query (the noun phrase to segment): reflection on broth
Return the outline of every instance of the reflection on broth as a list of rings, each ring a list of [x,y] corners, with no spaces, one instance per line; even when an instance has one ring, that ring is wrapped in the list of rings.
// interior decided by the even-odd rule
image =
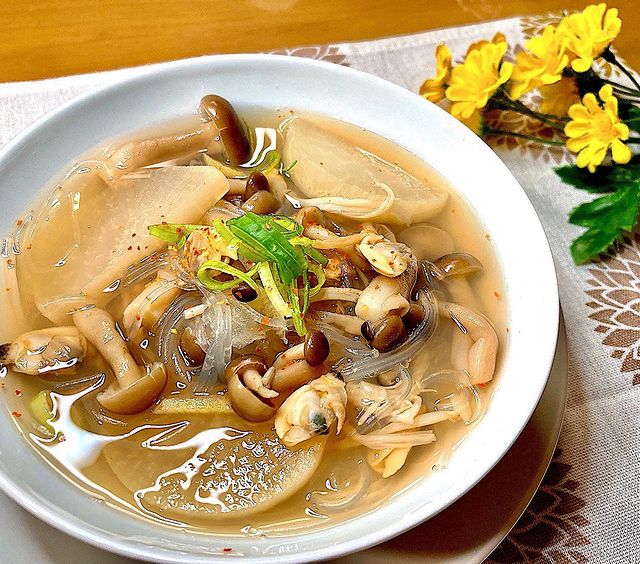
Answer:
[[[24,435],[51,465],[98,499],[157,523],[202,532],[230,535],[276,535],[314,527],[331,526],[369,511],[431,471],[445,472],[450,455],[485,412],[504,346],[505,306],[489,235],[482,231],[465,202],[428,167],[399,147],[356,127],[325,118],[271,110],[250,110],[240,118],[226,100],[210,95],[202,101],[199,114],[132,141],[110,144],[76,165],[26,214],[3,243],[0,306],[7,321],[0,330],[0,379],[5,403]]]

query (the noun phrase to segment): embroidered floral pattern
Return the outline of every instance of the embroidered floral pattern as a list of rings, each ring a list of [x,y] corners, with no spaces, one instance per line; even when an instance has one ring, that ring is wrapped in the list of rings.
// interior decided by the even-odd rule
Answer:
[[[578,495],[579,483],[570,477],[572,466],[562,461],[562,451],[557,449],[543,482],[528,508],[509,535],[498,547],[486,562],[493,563],[567,563],[582,563],[588,561],[581,547],[591,544],[582,530],[590,523],[581,512],[587,503]]]
[[[571,162],[568,152],[562,146],[550,146],[528,140],[504,135],[496,136],[487,137],[487,143],[495,149],[505,149],[509,151],[518,151],[521,156],[529,155],[539,159],[546,163],[554,166]],[[553,129],[532,118],[516,112],[504,111],[493,111],[486,115],[487,124],[494,128],[506,130],[537,137],[547,138],[553,140],[559,140],[560,138]],[[540,99],[540,95],[530,96],[537,103]]]
[[[339,47],[330,45],[323,45],[319,46],[310,46],[281,49],[270,51],[270,54],[276,54],[308,58],[330,62],[344,66],[349,66],[346,56],[340,51]]]
[[[602,343],[611,348],[611,358],[621,361],[620,368],[621,373],[632,375],[632,385],[640,385],[640,234],[636,233],[624,239],[617,253],[604,256],[602,261],[589,268],[590,278],[586,281],[590,287],[586,292],[591,299],[586,305],[593,310],[589,317],[598,323],[594,330],[602,335]]]

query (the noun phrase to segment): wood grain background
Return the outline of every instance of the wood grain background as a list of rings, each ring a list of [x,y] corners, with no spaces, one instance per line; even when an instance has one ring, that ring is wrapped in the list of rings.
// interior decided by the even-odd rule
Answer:
[[[408,33],[522,14],[535,14],[583,7],[589,2],[573,0],[244,0],[189,1],[143,0],[0,0],[0,81],[28,80],[109,69],[213,53],[249,52],[282,47],[361,39]],[[634,44],[640,20],[640,0],[617,0],[623,21],[623,32],[616,44],[623,56],[636,68],[640,68],[640,54]]]

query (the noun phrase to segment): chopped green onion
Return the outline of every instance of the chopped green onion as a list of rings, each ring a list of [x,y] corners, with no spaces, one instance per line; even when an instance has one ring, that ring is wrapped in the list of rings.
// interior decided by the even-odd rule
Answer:
[[[205,165],[215,167],[226,177],[232,179],[246,179],[254,172],[260,172],[267,173],[275,169],[280,162],[280,154],[275,150],[269,150],[266,154],[262,161],[257,165],[253,167],[233,167],[212,158],[205,154],[202,155],[203,161]]]
[[[278,313],[280,315],[284,317],[290,317],[292,312],[289,306],[278,289],[278,285],[275,279],[270,265],[266,261],[258,264],[258,272],[262,285],[267,296]]]
[[[306,329],[303,318],[304,316],[304,305],[301,309],[299,298],[300,291],[297,287],[297,281],[294,281],[288,288],[289,299],[291,304],[292,317],[295,330],[301,336],[306,335]],[[305,292],[307,296],[309,292]],[[303,303],[304,301],[304,294],[303,296]],[[307,284],[308,286],[308,279]]]
[[[236,237],[222,220],[218,218],[219,219],[214,220],[213,227],[224,240],[227,244],[227,247],[236,250],[246,259],[256,263],[260,262],[264,259],[259,255],[255,253],[248,247],[244,244],[240,238]]]
[[[33,416],[37,422],[47,429],[52,434],[54,430],[50,423],[54,416],[53,413],[53,403],[50,395],[50,391],[46,390],[42,390],[29,402],[29,407]]]
[[[188,237],[193,231],[210,228],[205,225],[177,224],[162,223],[148,226],[148,230],[149,234],[174,245],[178,248],[181,248],[185,244]]]
[[[260,216],[251,212],[247,213],[241,217],[229,219],[226,226],[256,255],[261,257],[262,261],[270,261],[276,264],[282,282],[287,286],[305,271],[307,262],[302,252],[291,245],[279,229],[274,228],[273,218]]]
[[[284,228],[280,231],[286,236],[290,236],[293,237],[302,235],[304,228],[301,224],[290,218],[285,216],[273,216],[273,222],[278,226]]]
[[[305,254],[316,262],[320,264],[324,265],[328,264],[328,259],[318,250],[314,248],[314,240],[307,237],[301,236],[293,237],[288,241],[294,246],[300,247]]]
[[[206,288],[213,291],[218,290],[225,290],[233,288],[242,282],[246,283],[252,288],[257,291],[259,288],[252,278],[258,270],[257,265],[246,273],[232,266],[217,260],[211,260],[202,264],[197,273],[197,277],[200,283]],[[232,280],[223,282],[213,279],[209,273],[212,270],[221,273],[229,274],[235,278]]]
[[[287,178],[291,178],[290,173],[292,169],[296,166],[298,160],[294,160],[287,168],[284,168],[284,163],[280,162],[280,174],[285,177]]]

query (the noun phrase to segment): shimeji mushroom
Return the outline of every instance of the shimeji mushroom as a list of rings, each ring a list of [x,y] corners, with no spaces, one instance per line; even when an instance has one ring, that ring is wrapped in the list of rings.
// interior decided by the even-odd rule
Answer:
[[[149,283],[129,304],[123,312],[123,326],[130,339],[135,339],[142,329],[149,330],[155,325],[171,303],[180,293],[177,276],[172,272],[160,270],[157,275],[156,279]]]
[[[37,375],[52,371],[69,370],[73,368],[82,361],[87,351],[87,341],[75,326],[49,328],[27,332],[22,335],[13,343],[0,346],[0,364],[14,364],[14,371],[32,375]]]
[[[277,409],[271,400],[280,394],[264,385],[263,378],[268,366],[260,356],[254,354],[241,356],[230,363],[225,370],[225,374],[230,402],[235,412],[243,419],[254,422],[268,421],[275,413]]]
[[[132,414],[140,412],[149,407],[162,392],[166,384],[167,376],[163,366],[159,363],[142,367],[137,364],[131,355],[123,338],[118,331],[110,314],[104,310],[96,307],[90,307],[76,311],[73,315],[73,320],[76,326],[88,341],[93,344],[114,372],[115,380],[108,389],[98,394],[97,399],[102,406],[113,412],[121,414]]]
[[[323,364],[329,353],[329,344],[324,335],[318,331],[310,331],[305,337],[305,342],[297,344],[280,354],[266,373],[264,379],[273,390],[282,391],[295,388],[317,377],[326,372],[326,368]]]
[[[200,109],[202,113],[210,118],[218,129],[221,140],[230,163],[233,167],[246,163],[251,157],[251,147],[241,121],[235,110],[227,100],[217,95],[209,95],[202,98],[200,105]]]
[[[433,263],[425,262],[426,268],[435,277],[445,281],[447,289],[452,298],[455,302],[468,305],[472,305],[476,303],[475,293],[469,284],[468,277],[477,272],[481,272],[483,268],[482,264],[473,256],[467,253],[450,253],[437,258]]]

